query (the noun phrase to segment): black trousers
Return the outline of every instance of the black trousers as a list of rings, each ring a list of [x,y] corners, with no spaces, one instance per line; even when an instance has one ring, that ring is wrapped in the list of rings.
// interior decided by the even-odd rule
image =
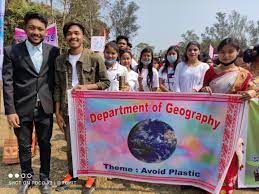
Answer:
[[[34,116],[33,120],[29,120],[20,118],[20,128],[15,128],[14,130],[16,137],[17,135],[19,150],[19,156],[21,169],[23,176],[24,174],[23,180],[30,180],[34,174],[33,171],[31,161],[31,148],[32,140],[33,124],[35,125],[35,129],[38,143],[40,150],[40,180],[43,181],[49,179],[50,169],[51,145],[50,140],[52,135],[53,125],[53,114],[46,114],[41,106],[34,108]]]

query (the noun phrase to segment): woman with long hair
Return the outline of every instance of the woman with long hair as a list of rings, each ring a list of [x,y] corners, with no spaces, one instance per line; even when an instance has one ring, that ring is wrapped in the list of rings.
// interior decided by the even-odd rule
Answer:
[[[138,71],[139,77],[138,76],[139,87],[139,91],[148,91],[152,92],[153,91],[157,91],[159,84],[158,72],[153,66],[153,52],[151,48],[146,48],[144,49],[143,49],[140,56],[140,60],[137,71]]]
[[[125,91],[129,90],[128,83],[128,73],[127,68],[118,63],[117,60],[119,53],[119,49],[116,43],[112,42],[110,42],[105,45],[104,53],[105,63],[107,69],[107,73],[110,81],[111,82],[110,87],[105,91],[118,91],[120,90],[119,85],[119,77],[122,76],[125,78],[125,88],[121,89],[124,91]]]
[[[125,50],[120,53],[120,61],[121,65],[126,67],[128,71],[128,83],[130,87],[130,91],[138,91],[138,75],[134,70],[133,72],[132,65],[132,59],[133,57],[131,52],[127,50]]]
[[[209,64],[200,61],[200,45],[199,43],[195,41],[190,41],[192,42],[189,42],[186,48],[184,57],[184,61],[178,64],[176,68],[175,75],[175,91],[178,92],[197,92],[202,88],[204,76],[206,72],[209,68]]]
[[[179,62],[180,57],[179,53],[179,49],[175,46],[170,46],[167,51],[165,55],[165,61],[164,65],[160,68],[159,73],[159,86],[161,90],[161,91],[165,92],[174,91],[175,85],[174,87],[175,81],[175,71],[176,67]]]

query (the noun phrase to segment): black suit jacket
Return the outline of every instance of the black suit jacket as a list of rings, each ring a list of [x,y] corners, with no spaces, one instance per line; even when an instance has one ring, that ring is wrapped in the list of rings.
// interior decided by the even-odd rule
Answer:
[[[53,99],[54,79],[54,63],[56,58],[59,54],[59,49],[50,45],[43,43],[42,49],[43,55],[43,62],[39,73],[38,74],[28,52],[25,42],[15,45],[8,46],[4,50],[4,58],[2,71],[3,87],[3,91],[5,110],[6,115],[17,113],[20,118],[25,118],[31,120],[33,119],[33,112],[36,104],[37,96],[37,92],[40,99],[43,108],[45,113],[49,114],[53,113],[54,107]]]

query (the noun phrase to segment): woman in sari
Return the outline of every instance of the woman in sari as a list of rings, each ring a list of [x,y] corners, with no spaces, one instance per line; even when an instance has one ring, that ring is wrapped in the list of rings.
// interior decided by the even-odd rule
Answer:
[[[206,73],[204,79],[204,84],[201,90],[203,92],[213,93],[234,94],[242,94],[242,98],[247,99],[251,97],[251,93],[249,89],[250,83],[252,79],[252,74],[244,68],[235,66],[235,62],[238,56],[240,50],[238,40],[231,38],[226,38],[220,43],[218,47],[219,65],[216,67],[211,66]],[[242,151],[236,150],[227,173],[223,186],[220,193],[229,194],[233,193],[238,170],[241,166]],[[242,145],[239,144],[237,147],[242,149]]]

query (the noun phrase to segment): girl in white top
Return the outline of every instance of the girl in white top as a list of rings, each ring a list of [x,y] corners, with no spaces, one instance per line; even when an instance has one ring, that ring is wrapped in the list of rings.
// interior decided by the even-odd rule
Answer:
[[[167,51],[165,57],[165,62],[163,66],[159,69],[159,86],[161,91],[166,92],[174,91],[175,87],[175,73],[176,65],[178,64],[179,60],[180,57],[178,48],[175,46],[170,46]]]
[[[130,91],[138,91],[138,74],[134,71],[132,69],[132,55],[130,51],[124,50],[120,55],[120,61],[121,65],[125,66],[127,68],[128,74],[128,83],[130,87]]]
[[[139,91],[146,91],[144,92],[153,91],[157,91],[157,90],[159,86],[159,82],[158,71],[154,68],[153,67],[153,53],[152,49],[148,48],[146,48],[142,50],[140,57],[140,62],[138,66],[138,70],[139,78],[138,76],[139,87]]]
[[[209,65],[200,61],[200,46],[198,42],[192,41],[193,42],[189,42],[186,48],[185,55],[185,61],[178,64],[176,68],[175,75],[175,91],[178,92],[198,92],[203,86],[203,82],[206,71],[209,69]]]
[[[105,64],[107,68],[107,72],[109,79],[111,82],[110,87],[105,91],[119,91],[119,76],[124,76],[125,78],[125,82],[127,87],[123,90],[129,90],[128,83],[128,73],[127,68],[119,64],[117,61],[119,50],[119,49],[116,43],[112,42],[110,42],[106,44],[104,51]]]

